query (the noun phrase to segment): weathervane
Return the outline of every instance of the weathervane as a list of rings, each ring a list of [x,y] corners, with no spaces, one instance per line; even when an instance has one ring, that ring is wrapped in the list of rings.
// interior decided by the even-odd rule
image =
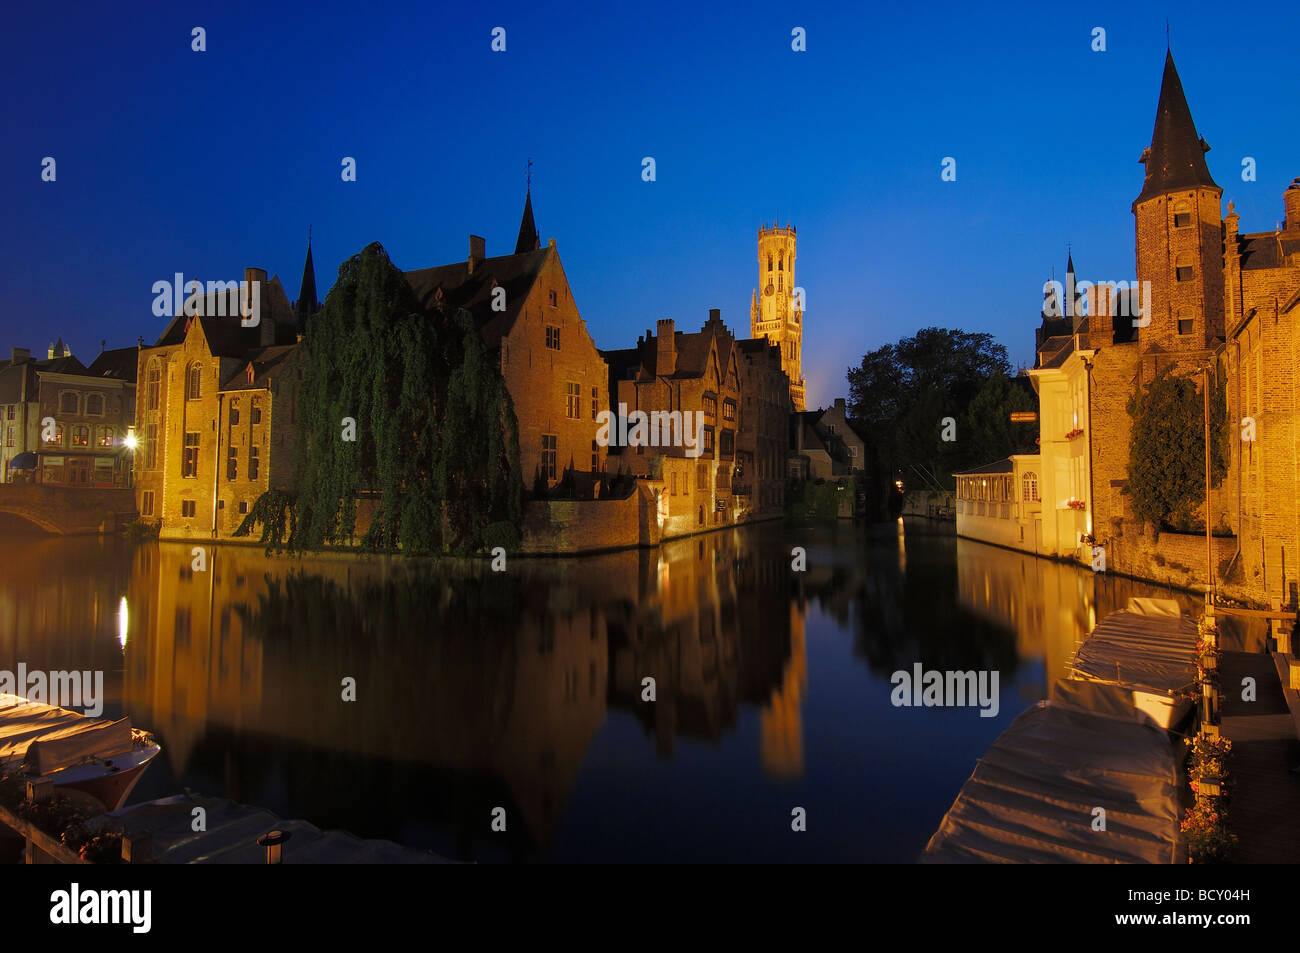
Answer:
[[[530,156],[527,161],[526,174],[526,187],[529,191],[531,187],[531,182],[533,162]]]

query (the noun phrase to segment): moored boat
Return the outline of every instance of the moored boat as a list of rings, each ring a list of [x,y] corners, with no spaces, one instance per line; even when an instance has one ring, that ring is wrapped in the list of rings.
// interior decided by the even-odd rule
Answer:
[[[82,791],[98,799],[109,812],[120,808],[161,748],[148,733],[132,729],[129,717],[111,721],[92,718],[71,710],[32,702],[20,696],[0,693],[0,773],[16,774],[29,779],[49,779],[55,787]]]

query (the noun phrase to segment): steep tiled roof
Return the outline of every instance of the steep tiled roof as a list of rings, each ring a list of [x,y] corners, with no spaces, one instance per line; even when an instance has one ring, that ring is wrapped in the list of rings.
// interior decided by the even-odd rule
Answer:
[[[1208,170],[1204,155],[1210,147],[1197,134],[1171,53],[1167,53],[1155,123],[1150,147],[1144,152],[1141,161],[1147,166],[1144,186],[1135,203],[1161,194],[1204,186],[1218,189]]]
[[[297,344],[272,346],[251,351],[246,356],[247,360],[222,384],[221,390],[243,390],[264,389],[271,377],[286,369],[287,363],[297,350]],[[253,379],[249,381],[246,368],[250,362],[253,368]]]
[[[247,349],[260,346],[262,332],[259,326],[244,328],[241,323],[240,294],[238,289],[201,295],[201,306],[203,326],[211,345],[214,340],[221,342],[217,346],[234,351],[212,351],[223,356],[236,356]],[[277,275],[260,285],[261,296],[259,318],[264,321],[268,319],[276,322],[277,337],[289,337],[294,331],[295,315]],[[154,346],[173,345],[183,342],[190,317],[183,314],[175,315]]]
[[[87,373],[91,376],[136,382],[138,350],[135,346],[102,351],[87,369]]]
[[[510,332],[535,281],[549,255],[549,248],[476,261],[472,275],[466,261],[406,272],[405,276],[422,308],[432,310],[439,304],[438,291],[442,293],[441,304],[452,309],[465,308],[472,314],[483,336],[486,347],[491,350],[499,347],[502,338]],[[504,287],[506,311],[492,311],[493,288]]]
[[[1286,233],[1270,232],[1243,234],[1238,236],[1238,249],[1241,256],[1241,266],[1243,270],[1253,270],[1284,267],[1286,256],[1300,252],[1300,238]]]

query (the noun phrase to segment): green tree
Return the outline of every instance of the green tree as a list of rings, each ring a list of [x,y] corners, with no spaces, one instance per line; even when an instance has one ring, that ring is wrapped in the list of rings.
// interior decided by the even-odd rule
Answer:
[[[1181,376],[1168,368],[1133,394],[1127,409],[1133,419],[1127,489],[1137,519],[1156,528],[1192,529],[1194,511],[1205,503],[1205,403],[1194,376]],[[1211,485],[1219,486],[1227,473],[1226,379],[1221,366],[1216,371],[1210,397],[1211,437]]]
[[[1037,402],[1008,378],[1011,371],[1006,349],[987,334],[928,327],[909,337],[866,354],[859,366],[848,370],[850,412],[872,445],[877,462],[892,483],[893,473],[913,474],[912,466],[931,472],[946,486],[953,487],[952,472],[1003,457],[1033,440],[1034,431],[1006,420],[1011,410],[1035,408]],[[943,441],[944,421],[949,416],[956,425],[955,440]]]
[[[376,509],[360,545],[366,550],[415,553],[476,552],[493,545],[517,546],[522,512],[522,482],[519,471],[517,423],[508,392],[468,312],[439,308],[427,313],[420,308],[407,281],[376,242],[340,266],[338,280],[299,345],[294,488],[288,496],[258,501],[236,533],[244,536],[260,523],[267,544],[300,552],[351,542],[355,537],[358,499],[368,499]]]

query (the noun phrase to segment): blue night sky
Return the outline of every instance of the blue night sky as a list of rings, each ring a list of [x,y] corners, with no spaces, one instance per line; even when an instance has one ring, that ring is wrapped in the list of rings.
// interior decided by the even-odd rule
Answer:
[[[555,237],[580,310],[599,348],[626,347],[659,317],[695,331],[713,306],[746,337],[759,222],[790,221],[799,229],[798,284],[806,289],[805,371],[812,407],[845,392],[844,370],[867,350],[932,324],[993,333],[1016,362],[1030,363],[1044,280],[1062,267],[1071,241],[1081,279],[1134,278],[1132,201],[1143,183],[1138,157],[1151,135],[1164,57],[1166,12],[1173,17],[1173,50],[1198,130],[1211,144],[1210,169],[1250,231],[1270,230],[1281,216],[1281,191],[1300,171],[1296,68],[1300,5],[1080,4],[1067,13],[1027,6],[987,14],[928,4],[879,10],[752,2],[717,11],[704,4],[380,4],[328,3],[203,3],[35,4],[7,9],[0,47],[5,90],[0,180],[5,226],[0,237],[0,345],[43,349],[58,335],[88,364],[104,339],[119,348],[160,334],[151,286],[178,271],[203,279],[239,279],[246,264],[267,268],[296,297],[310,223],[321,298],[342,261],[375,239],[406,270],[464,259],[470,232],[486,236],[489,255],[512,252],[523,202],[525,159],[535,159],[534,205],[542,241]],[[341,157],[356,157],[358,182],[340,181]],[[207,29],[207,53],[190,51],[192,27]],[[942,157],[957,158],[957,182],[940,181]],[[57,158],[57,182],[41,182],[42,157]],[[807,52],[791,52],[791,28],[807,29]],[[1242,156],[1257,159],[1258,181],[1241,181]],[[507,29],[506,53],[489,50],[494,26]],[[1092,27],[1106,28],[1107,52],[1091,52]],[[641,181],[642,157],[657,159],[657,182]]]

